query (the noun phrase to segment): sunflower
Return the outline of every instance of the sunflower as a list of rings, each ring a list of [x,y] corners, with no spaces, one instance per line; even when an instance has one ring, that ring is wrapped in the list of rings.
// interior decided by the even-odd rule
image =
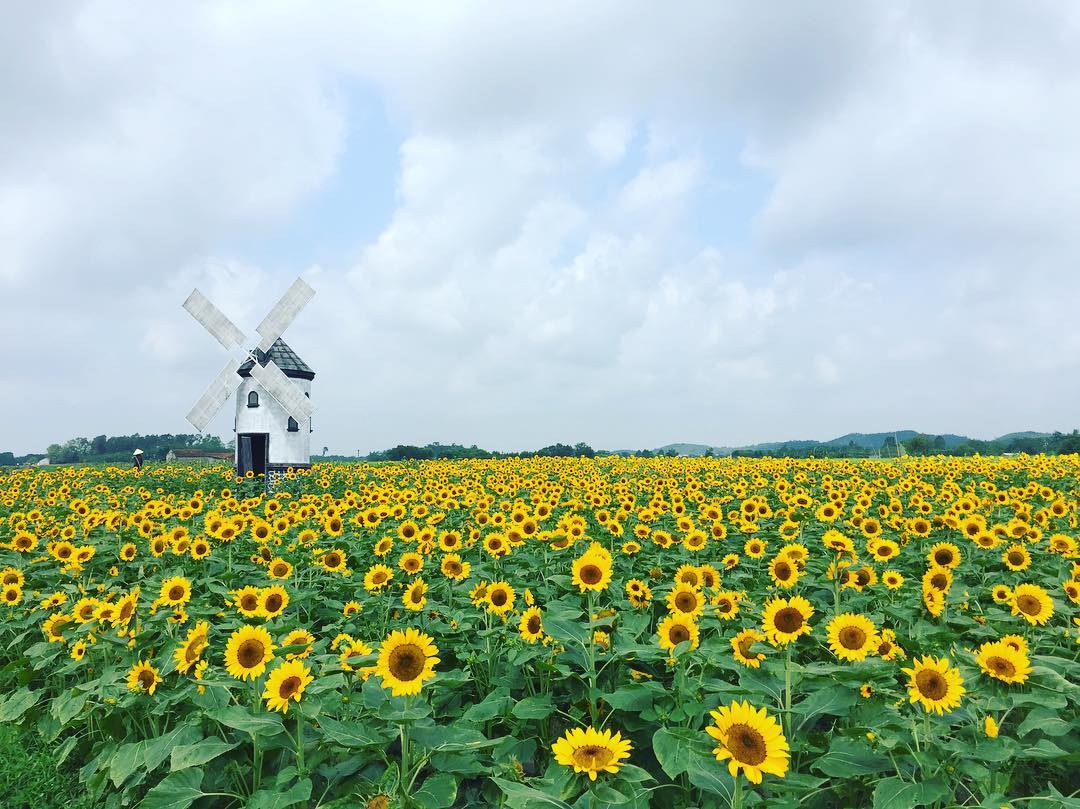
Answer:
[[[945,593],[933,586],[928,586],[924,585],[922,592],[923,603],[928,612],[934,617],[939,617],[944,610],[945,602]]]
[[[423,568],[424,558],[421,554],[414,552],[407,552],[400,557],[399,562],[399,567],[407,573],[412,574],[418,573]]]
[[[757,538],[752,538],[744,543],[744,552],[751,558],[756,559],[760,558],[765,554],[767,547],[767,542]]]
[[[940,567],[930,567],[924,574],[922,578],[922,584],[924,588],[931,587],[947,594],[951,588],[953,581],[953,574],[948,568]]]
[[[280,710],[283,714],[287,712],[290,700],[300,701],[303,691],[315,678],[310,674],[311,669],[298,660],[283,662],[274,669],[267,678],[263,695],[269,710]]]
[[[496,581],[487,586],[485,598],[488,611],[500,616],[504,615],[512,610],[516,597],[515,591],[508,583],[501,581]]]
[[[699,567],[693,565],[685,564],[680,566],[675,575],[674,580],[676,584],[686,584],[695,587],[703,586]]]
[[[572,583],[580,588],[581,593],[587,590],[596,591],[603,591],[609,586],[612,574],[612,561],[606,551],[599,553],[595,549],[599,547],[594,545],[572,563]]]
[[[249,585],[233,592],[233,603],[242,616],[247,617],[258,617],[262,615],[261,596],[261,592],[260,588]]]
[[[519,635],[531,645],[543,638],[543,633],[542,613],[540,608],[534,606],[525,610],[522,615],[519,625]]]
[[[761,663],[766,658],[762,652],[754,653],[752,649],[753,645],[766,640],[766,636],[754,629],[750,628],[743,630],[730,640],[734,658],[739,663],[750,668],[759,668]]]
[[[412,628],[404,630],[394,630],[381,645],[375,672],[382,680],[383,687],[390,689],[393,696],[405,696],[419,693],[425,681],[435,677],[434,665],[439,662],[438,651],[431,637]]]
[[[647,607],[651,603],[652,597],[652,592],[650,587],[642,581],[637,579],[632,579],[626,584],[627,595],[629,600],[634,607],[639,609]]]
[[[319,561],[323,568],[329,572],[341,572],[345,570],[347,560],[345,552],[339,549],[335,548],[328,551],[322,555]]]
[[[673,650],[679,643],[690,641],[690,649],[696,649],[699,644],[699,630],[697,624],[688,616],[676,614],[667,617],[661,621],[658,627],[658,640],[660,648],[667,650]]]
[[[130,669],[127,676],[127,686],[130,691],[142,691],[150,695],[154,694],[157,686],[162,680],[157,669],[148,661],[137,661]]]
[[[1022,683],[1026,681],[1031,672],[1031,666],[1026,652],[1019,651],[1000,641],[983,643],[976,653],[976,659],[983,672],[991,677],[1006,683]]]
[[[873,542],[870,552],[876,562],[886,562],[899,555],[900,551],[899,545],[892,540],[880,539]]]
[[[988,738],[993,739],[997,738],[999,734],[999,726],[995,719],[992,716],[988,715],[984,719],[984,733]]]
[[[348,636],[339,637],[344,643],[340,646],[339,663],[343,671],[355,671],[359,663],[359,659],[372,654],[373,650],[369,645],[361,640],[354,639]],[[366,681],[374,667],[360,667],[362,678]]]
[[[1004,584],[997,584],[992,589],[992,598],[997,603],[1008,603],[1012,596],[1012,589],[1008,586]]]
[[[623,760],[628,758],[632,748],[631,741],[621,738],[621,733],[608,730],[600,731],[590,727],[570,729],[551,746],[558,764],[573,768],[575,773],[586,773],[593,782],[599,772],[617,773]]]
[[[428,586],[422,577],[417,577],[406,589],[402,596],[402,602],[407,609],[413,611],[419,611],[423,609],[426,603],[426,594]]]
[[[109,622],[115,627],[126,628],[137,611],[137,605],[140,594],[140,588],[136,587],[117,601],[115,609]]]
[[[710,713],[714,721],[704,729],[718,744],[713,751],[718,761],[727,760],[729,773],[736,778],[741,770],[752,783],[761,783],[763,773],[783,778],[787,773],[789,758],[789,745],[776,718],[768,714],[765,708],[756,709],[748,702],[733,701],[730,705],[724,705]]]
[[[289,603],[289,595],[285,588],[280,585],[273,585],[262,590],[260,597],[260,606],[263,616],[269,619],[275,618],[282,613]]]
[[[882,575],[881,579],[887,588],[893,590],[899,589],[903,584],[905,580],[903,576],[899,571],[893,570],[887,570]]]
[[[714,607],[714,613],[723,620],[732,620],[737,616],[740,610],[739,605],[739,593],[735,591],[718,591],[710,600],[710,605]]]
[[[293,571],[293,566],[287,561],[280,557],[276,557],[270,561],[267,569],[267,573],[271,578],[279,580],[289,579]]]
[[[281,643],[282,647],[300,646],[304,648],[299,651],[287,652],[285,655],[285,660],[304,659],[310,655],[312,645],[316,638],[308,631],[302,628],[291,631],[282,639]]]
[[[827,626],[827,633],[829,646],[839,659],[851,662],[861,661],[876,650],[880,641],[875,624],[864,615],[853,613],[844,613],[833,618]]]
[[[771,562],[769,566],[769,576],[776,585],[786,589],[792,587],[797,583],[799,576],[799,572],[794,562],[789,559],[786,555],[777,555]]]
[[[879,639],[876,651],[876,654],[884,660],[891,661],[898,658],[904,658],[906,655],[905,651],[897,644],[895,632],[891,629],[882,629],[879,635]]]
[[[814,614],[814,607],[802,596],[795,596],[790,599],[774,598],[765,605],[763,616],[763,630],[770,643],[777,646],[783,646],[810,632],[809,618]]]
[[[454,581],[462,581],[470,576],[471,569],[471,564],[467,562],[462,562],[460,555],[456,553],[447,553],[443,558],[440,565],[440,570],[444,576]]]
[[[961,561],[961,553],[959,548],[954,544],[945,542],[941,542],[933,545],[927,555],[928,563],[932,566],[936,566],[951,569],[956,567]]]
[[[235,678],[244,680],[256,678],[262,674],[267,664],[274,656],[274,643],[265,628],[246,625],[233,632],[228,641],[225,652],[225,665],[229,674]]]
[[[187,578],[180,576],[166,579],[162,582],[158,601],[161,603],[169,606],[181,606],[187,603],[191,597],[191,583]]]
[[[1032,558],[1025,546],[1015,543],[1008,547],[1002,555],[1002,560],[1010,571],[1020,571],[1028,568],[1031,564]]]
[[[1037,585],[1029,583],[1016,585],[1013,591],[1011,601],[1012,615],[1021,616],[1032,625],[1042,625],[1047,623],[1054,611],[1052,600],[1046,590]]]
[[[365,574],[363,581],[363,585],[366,590],[370,592],[376,592],[381,590],[387,586],[392,580],[394,573],[392,569],[388,566],[383,564],[376,564],[371,566]]]
[[[87,644],[85,641],[79,640],[72,645],[70,656],[71,659],[77,661],[81,661],[85,656],[87,649]]]
[[[13,607],[22,603],[23,597],[23,590],[17,585],[13,584],[3,585],[2,591],[0,591],[0,600],[5,606]]]
[[[208,638],[209,624],[205,621],[199,621],[189,632],[187,637],[173,654],[177,664],[177,670],[181,673],[186,673],[199,662],[202,653],[208,645]]]
[[[934,711],[941,714],[958,706],[965,691],[959,670],[950,667],[949,659],[927,656],[920,659],[914,659],[912,668],[905,668],[901,670],[910,677],[908,687],[911,704],[921,703],[927,713]]]

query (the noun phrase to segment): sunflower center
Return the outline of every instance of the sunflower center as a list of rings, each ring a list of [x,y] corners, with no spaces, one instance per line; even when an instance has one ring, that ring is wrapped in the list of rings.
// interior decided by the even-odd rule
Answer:
[[[740,654],[745,658],[751,657],[752,653],[752,647],[755,641],[755,637],[747,636],[738,641],[738,649]]]
[[[203,646],[206,641],[206,636],[201,634],[191,639],[184,653],[185,662],[190,663],[194,662],[200,657]]]
[[[340,564],[340,557],[337,553],[332,553],[327,555],[326,560],[326,565],[331,568],[336,567]]]
[[[922,670],[916,676],[916,685],[921,694],[925,697],[932,700],[940,700],[944,698],[948,691],[948,685],[946,680],[939,672],[931,670]]]
[[[424,668],[425,657],[422,650],[414,644],[404,644],[394,649],[391,653],[388,665],[389,670],[399,681],[411,681],[419,677]]]
[[[276,612],[282,608],[282,598],[280,594],[276,593],[272,593],[266,598],[265,607],[268,612]]]
[[[1031,595],[1025,594],[1018,597],[1016,600],[1017,607],[1023,612],[1028,615],[1038,615],[1041,611],[1041,606],[1039,600]]]
[[[851,650],[859,650],[863,648],[867,640],[867,634],[862,628],[855,626],[846,626],[839,632],[838,637],[840,644],[845,648]]]
[[[752,766],[756,766],[764,762],[767,756],[767,747],[764,739],[760,732],[746,724],[736,723],[729,728],[727,736],[727,746],[736,761]]]
[[[580,577],[583,582],[590,585],[596,584],[601,581],[603,575],[602,570],[597,566],[592,564],[583,566],[580,572]]]
[[[296,676],[290,676],[281,681],[279,688],[279,695],[282,700],[287,700],[299,691],[301,683],[301,679]]]
[[[870,582],[870,577],[869,572],[864,569],[860,569],[855,575],[857,583],[861,586],[867,586]]]
[[[253,594],[246,594],[241,599],[241,608],[247,611],[252,611],[257,609],[257,596]]]
[[[138,675],[138,682],[144,690],[147,690],[154,685],[155,677],[152,671],[146,670],[141,670]]]
[[[950,551],[945,550],[941,550],[934,554],[935,561],[942,566],[946,566],[952,562],[952,555]]]
[[[237,660],[243,668],[249,669],[257,666],[264,661],[265,653],[265,648],[263,642],[255,638],[249,638],[242,642],[237,651]]]
[[[930,582],[936,589],[944,591],[948,583],[948,580],[946,576],[942,574],[936,574],[931,577]]]
[[[415,604],[423,603],[424,598],[424,590],[420,587],[414,587],[410,592],[410,601]]]
[[[1004,677],[1013,677],[1016,673],[1016,666],[1009,660],[1003,657],[998,656],[994,656],[987,661],[989,667],[993,670],[996,675]]]
[[[377,571],[372,578],[373,583],[377,585],[384,583],[386,580],[386,574],[381,571]]]
[[[580,768],[588,770],[601,770],[609,764],[613,757],[613,752],[606,747],[598,745],[585,745],[575,749],[573,753],[573,759]]]
[[[790,565],[785,562],[779,562],[775,568],[775,574],[777,579],[783,581],[789,579],[792,573]]]
[[[785,607],[777,612],[773,620],[776,629],[782,632],[789,633],[795,632],[803,626],[804,620],[802,613],[797,609],[793,607]]]
[[[533,615],[529,617],[529,618],[526,624],[527,631],[532,634],[537,634],[540,632],[542,624],[539,616]]]
[[[1023,556],[1020,552],[1013,551],[1008,554],[1008,559],[1011,564],[1015,565],[1019,565],[1023,563]]]
[[[461,574],[462,568],[460,564],[456,562],[452,561],[446,564],[446,573],[451,576],[456,576]]]
[[[686,627],[677,624],[669,629],[669,639],[673,644],[677,644],[690,640],[690,633]]]
[[[506,592],[500,589],[492,591],[489,597],[491,602],[495,606],[500,607],[506,604],[507,600],[507,596]]]
[[[675,599],[675,604],[678,609],[683,612],[693,612],[697,607],[697,598],[694,593],[685,591],[678,594]]]
[[[725,614],[731,611],[733,607],[732,602],[726,599],[721,599],[717,606],[718,611]]]

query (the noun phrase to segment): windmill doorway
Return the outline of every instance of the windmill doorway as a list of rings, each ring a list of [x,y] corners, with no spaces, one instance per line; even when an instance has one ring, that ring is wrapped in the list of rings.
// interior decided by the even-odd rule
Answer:
[[[237,436],[238,443],[237,464],[237,476],[244,476],[249,470],[256,476],[265,476],[267,470],[269,435],[265,433],[244,433]]]

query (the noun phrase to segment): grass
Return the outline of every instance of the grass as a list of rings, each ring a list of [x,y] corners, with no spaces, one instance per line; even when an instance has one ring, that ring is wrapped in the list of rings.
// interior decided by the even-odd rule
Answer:
[[[7,724],[0,724],[0,805],[8,809],[89,809],[92,805],[69,761],[58,771],[51,747],[35,734]]]

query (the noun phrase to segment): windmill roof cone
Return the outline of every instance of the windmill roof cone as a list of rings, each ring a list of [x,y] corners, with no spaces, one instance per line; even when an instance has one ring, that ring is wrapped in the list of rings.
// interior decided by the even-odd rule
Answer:
[[[196,288],[185,302],[184,307],[230,354],[229,359],[186,418],[200,433],[229,398],[236,395],[236,444],[235,457],[237,473],[272,476],[286,469],[309,466],[312,405],[310,394],[314,371],[279,337],[314,295],[314,290],[299,277],[255,329],[260,338],[254,349],[244,350],[248,340],[240,329]]]

